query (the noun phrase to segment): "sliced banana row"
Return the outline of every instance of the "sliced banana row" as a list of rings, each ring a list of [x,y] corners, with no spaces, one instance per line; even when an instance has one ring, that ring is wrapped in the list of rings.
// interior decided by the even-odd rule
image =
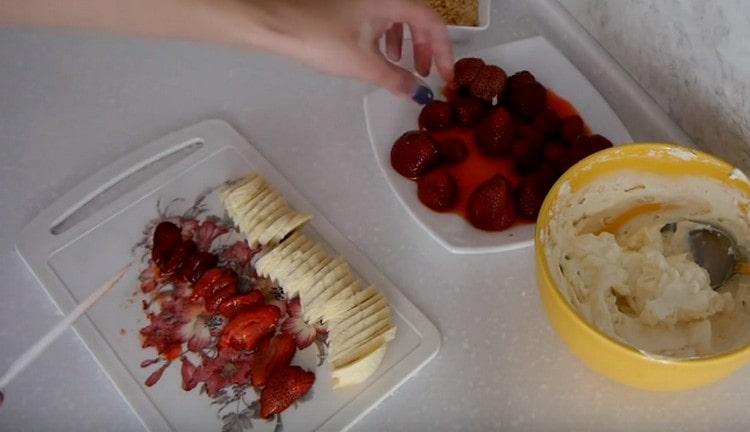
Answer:
[[[222,200],[230,216],[248,238],[249,243],[271,244],[280,243],[264,254],[254,265],[257,273],[278,283],[289,298],[299,297],[306,322],[325,322],[328,328],[329,358],[333,365],[334,387],[341,387],[363,382],[375,372],[384,358],[387,343],[395,338],[396,328],[391,317],[391,311],[386,298],[373,286],[366,287],[343,258],[330,256],[322,246],[295,229],[308,220],[310,216],[297,213],[290,209],[281,195],[276,192],[259,176],[249,176],[230,186],[222,195]]]
[[[242,233],[246,235],[248,242],[251,246],[277,244],[289,234],[311,219],[311,215],[297,212],[290,208],[283,196],[271,187],[262,177],[255,175],[250,175],[233,183],[221,193],[220,197],[229,215]]]
[[[317,244],[302,233],[296,232],[257,261],[256,270],[259,275],[270,278],[279,284],[290,298],[299,296],[304,316],[307,322],[325,322],[328,327],[329,355],[334,367],[334,381],[336,387],[356,384],[365,380],[375,372],[385,354],[386,344],[394,338],[396,330],[391,318],[391,310],[385,297],[373,286],[365,287],[343,258],[330,256]]]

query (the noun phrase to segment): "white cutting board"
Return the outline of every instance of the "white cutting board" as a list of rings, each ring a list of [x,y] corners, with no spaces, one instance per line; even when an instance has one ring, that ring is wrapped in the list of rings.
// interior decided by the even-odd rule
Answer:
[[[135,263],[120,283],[76,323],[75,329],[149,431],[220,431],[221,424],[208,397],[195,390],[188,393],[180,388],[179,362],[170,367],[154,387],[145,387],[144,382],[152,370],[140,368],[141,361],[155,357],[155,351],[141,349],[137,331],[147,323],[137,297],[133,297],[139,286],[137,278],[142,266],[132,247],[144,236],[142,232],[147,222],[157,217],[157,203],[164,204],[178,197],[195,197],[210,188],[253,172],[263,176],[286,197],[294,208],[311,213],[314,217],[306,229],[307,233],[322,240],[337,253],[343,255],[362,278],[378,286],[388,298],[393,308],[398,333],[378,371],[366,383],[335,391],[331,389],[330,371],[327,364],[315,369],[313,356],[301,359],[302,367],[314,368],[317,376],[312,397],[283,413],[284,430],[345,430],[374,407],[436,355],[441,343],[437,329],[363,254],[342,235],[252,146],[224,121],[208,120],[176,132],[143,147],[98,172],[37,216],[21,233],[16,250],[62,312],[66,314],[126,263],[135,259]],[[209,202],[209,214],[224,214],[217,199]],[[272,429],[273,424],[255,421],[254,430]]]

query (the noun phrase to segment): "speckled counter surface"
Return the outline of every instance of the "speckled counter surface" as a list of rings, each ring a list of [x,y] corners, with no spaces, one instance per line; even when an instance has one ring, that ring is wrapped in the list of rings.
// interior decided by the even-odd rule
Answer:
[[[367,140],[362,111],[362,97],[369,87],[312,73],[284,59],[192,44],[141,41],[53,31],[24,31],[0,29],[0,282],[0,366],[2,370],[61,316],[13,250],[17,233],[35,214],[95,171],[130,151],[170,131],[210,117],[224,118],[242,133],[405,293],[442,330],[443,346],[435,360],[355,426],[354,430],[749,430],[747,401],[750,396],[750,368],[745,368],[728,379],[704,389],[676,394],[649,393],[628,389],[592,373],[569,352],[548,325],[536,291],[531,249],[480,256],[455,256],[446,251],[417,226],[398,203],[377,168]],[[0,410],[0,431],[82,430],[143,430],[138,420],[74,332],[69,331],[7,389],[6,403]],[[484,47],[525,36],[525,22],[514,5],[502,9],[495,5],[493,28],[461,51]]]

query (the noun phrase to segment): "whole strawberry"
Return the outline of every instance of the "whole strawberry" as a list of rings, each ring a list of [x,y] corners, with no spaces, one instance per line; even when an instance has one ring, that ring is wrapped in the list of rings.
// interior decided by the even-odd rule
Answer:
[[[396,140],[391,150],[391,163],[393,167],[398,173],[407,178],[414,179],[425,173],[437,163],[439,158],[437,150],[427,134],[421,131],[408,131]]]
[[[266,384],[261,393],[260,401],[261,407],[261,416],[267,419],[284,411],[296,401],[305,395],[312,387],[315,380],[315,376],[312,372],[306,371],[297,366],[286,365],[275,368],[271,373]]]
[[[507,76],[504,70],[498,66],[490,65],[485,65],[479,72],[469,87],[469,92],[471,95],[489,102],[503,93],[506,85]]]
[[[500,231],[506,229],[512,225],[515,220],[515,213],[514,204],[515,198],[509,181],[499,174],[482,183],[471,193],[467,206],[467,214],[470,223],[477,228],[488,231]]]
[[[424,106],[419,116],[418,121],[421,129],[431,131],[445,129],[452,126],[452,114],[450,105],[446,102],[442,101],[433,101]]]
[[[444,170],[434,170],[422,177],[417,182],[418,190],[418,197],[423,204],[432,209],[438,211],[445,211],[455,206],[458,201],[459,194],[457,182],[453,176]]]
[[[479,72],[485,65],[484,60],[477,58],[464,58],[457,61],[454,66],[454,75],[456,83],[465,88],[469,88],[479,73]]]
[[[488,104],[484,101],[475,97],[461,97],[452,102],[452,106],[453,118],[456,124],[463,127],[475,127],[481,120],[488,110]]]
[[[495,157],[501,157],[511,155],[512,146],[515,136],[516,129],[510,114],[505,108],[497,107],[491,111],[479,125],[476,130],[475,135],[477,147],[484,155]]]

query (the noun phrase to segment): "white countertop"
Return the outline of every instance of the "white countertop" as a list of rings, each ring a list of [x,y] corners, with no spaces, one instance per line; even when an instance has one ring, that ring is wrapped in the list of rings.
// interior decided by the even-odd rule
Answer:
[[[432,320],[443,334],[443,347],[433,362],[355,426],[354,430],[708,430],[748,430],[746,387],[750,384],[750,367],[723,381],[700,390],[674,394],[649,393],[625,388],[591,372],[568,351],[549,325],[537,295],[531,249],[480,256],[452,256],[420,229],[396,200],[374,162],[363,121],[362,96],[370,89],[362,84],[321,76],[283,59],[203,45],[133,40],[64,32],[2,29],[0,33],[0,274],[0,369],[5,370],[13,360],[61,317],[56,308],[13,250],[17,234],[34,215],[88,176],[128,152],[167,133],[206,118],[223,118],[241,132]],[[74,332],[70,330],[6,389],[6,402],[0,409],[0,431],[65,430],[143,430],[138,420]],[[495,6],[493,28],[461,51],[484,47],[524,36],[522,23],[512,6],[500,12]],[[510,22],[522,30],[500,37],[499,28]]]

